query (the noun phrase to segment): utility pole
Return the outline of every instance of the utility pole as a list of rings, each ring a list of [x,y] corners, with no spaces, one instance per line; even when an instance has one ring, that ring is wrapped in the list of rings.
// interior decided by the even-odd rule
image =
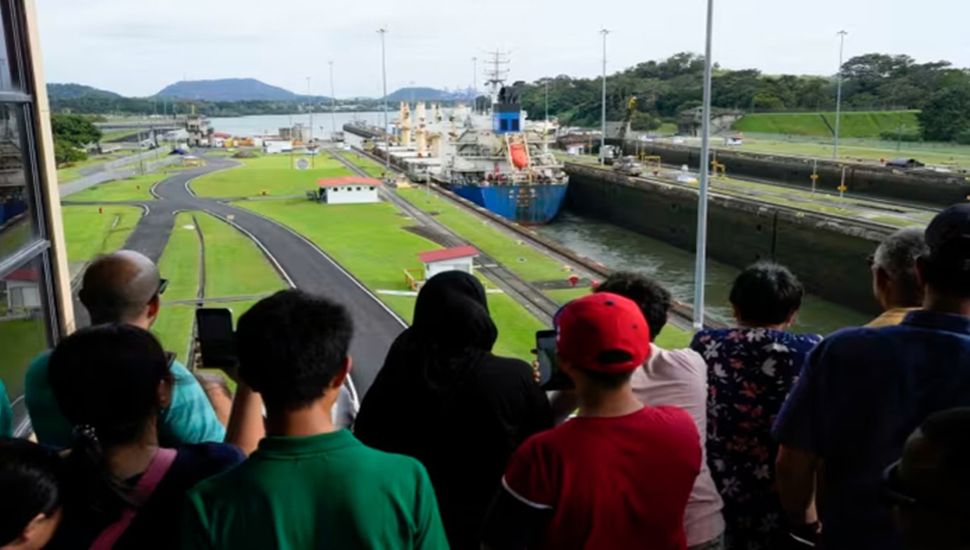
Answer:
[[[845,36],[848,34],[847,31],[842,30],[837,33],[840,38],[839,63],[837,77],[837,99],[834,138],[833,159],[838,160],[839,156],[839,147],[842,97],[843,77],[843,60]]]
[[[607,61],[606,56],[606,39],[610,31],[604,28],[599,31],[602,35],[603,42],[602,47],[603,52],[602,59],[602,86],[601,109],[601,144],[599,158],[600,164],[605,164],[606,120],[606,65]]]
[[[707,8],[706,38],[702,117],[702,141],[699,176],[700,180],[697,215],[697,230],[695,260],[693,314],[693,328],[698,331],[703,329],[705,316],[706,251],[707,245],[707,216],[709,177],[710,135],[712,71],[713,0],[708,0]]]
[[[387,89],[386,70],[386,60],[385,37],[387,33],[387,29],[382,27],[378,31],[381,38],[382,84],[383,88],[383,131],[385,138],[385,176],[390,178],[390,168],[389,164],[390,150],[390,136],[388,130],[389,127],[388,120]]]
[[[473,79],[472,83],[473,97],[473,104],[472,108],[473,112],[477,112],[477,99],[478,95],[477,84],[477,56],[472,56],[473,68]]]
[[[331,139],[333,140],[337,132],[335,116],[335,111],[336,107],[334,87],[333,66],[334,62],[331,60],[328,62],[329,66],[330,79],[331,97],[331,113],[332,131]]]
[[[309,139],[308,141],[312,143],[313,139],[313,101],[311,95],[311,77],[307,75],[306,79],[307,83],[307,96],[309,112]]]
[[[545,84],[545,121],[548,127],[549,115],[549,86],[548,79],[546,79]]]

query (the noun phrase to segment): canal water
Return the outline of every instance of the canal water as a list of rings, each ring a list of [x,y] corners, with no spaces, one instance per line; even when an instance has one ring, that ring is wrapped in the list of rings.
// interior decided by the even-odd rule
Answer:
[[[665,243],[607,223],[563,211],[555,222],[538,228],[539,233],[562,244],[580,254],[614,269],[639,271],[662,282],[676,298],[688,304],[693,300],[694,255]],[[863,324],[869,320],[869,316],[811,295],[805,297],[794,331],[827,334],[843,327]],[[708,260],[707,266],[706,297],[706,310],[709,317],[727,323],[733,322],[728,297],[733,279],[739,273],[738,269]]]
[[[280,128],[288,128],[298,123],[302,124],[306,127],[310,127],[310,116],[307,112],[289,115],[258,115],[238,117],[210,118],[209,122],[215,131],[224,132],[237,136],[273,135],[278,133]],[[337,132],[341,130],[344,124],[351,122],[360,121],[373,125],[382,126],[383,112],[339,112],[332,115],[328,113],[313,113],[313,136],[319,138],[328,138],[334,130],[335,124]],[[397,115],[396,111],[388,111],[388,120],[392,121]]]

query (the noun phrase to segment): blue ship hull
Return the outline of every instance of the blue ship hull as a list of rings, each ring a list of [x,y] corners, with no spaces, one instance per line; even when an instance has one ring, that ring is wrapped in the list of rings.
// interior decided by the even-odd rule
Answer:
[[[551,185],[547,184],[525,185],[482,186],[465,184],[447,184],[448,188],[460,196],[499,215],[521,224],[536,225],[549,223],[558,213],[564,200],[567,188],[566,184]]]

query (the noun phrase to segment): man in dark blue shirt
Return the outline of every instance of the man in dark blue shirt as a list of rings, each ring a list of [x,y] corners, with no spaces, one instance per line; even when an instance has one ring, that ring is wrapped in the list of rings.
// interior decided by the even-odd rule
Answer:
[[[918,259],[918,270],[925,289],[924,309],[909,313],[900,326],[880,328],[855,328],[842,330],[826,339],[809,355],[800,377],[777,418],[773,433],[781,445],[776,465],[779,490],[795,538],[811,538],[817,531],[826,549],[867,549],[894,550],[902,547],[901,538],[893,526],[888,506],[880,495],[881,472],[899,456],[908,435],[932,412],[970,403],[970,203],[952,206],[936,216],[924,232],[929,254]],[[816,517],[815,487],[818,493]]]

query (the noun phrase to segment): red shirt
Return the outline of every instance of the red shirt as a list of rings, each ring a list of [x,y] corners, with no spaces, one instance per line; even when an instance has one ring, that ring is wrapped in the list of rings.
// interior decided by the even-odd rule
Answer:
[[[553,515],[545,531],[542,548],[570,548],[607,549],[619,548],[685,549],[686,541],[683,525],[685,508],[701,464],[701,450],[698,432],[689,414],[679,408],[663,406],[655,408],[647,407],[623,417],[577,417],[554,429],[532,436],[512,455],[503,479],[506,490],[523,503],[538,509],[551,509]]]

